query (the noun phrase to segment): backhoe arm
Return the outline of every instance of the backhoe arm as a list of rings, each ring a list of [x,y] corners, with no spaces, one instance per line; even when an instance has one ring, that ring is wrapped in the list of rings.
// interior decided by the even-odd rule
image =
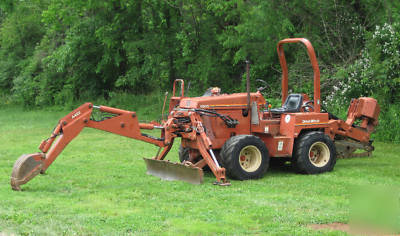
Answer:
[[[86,103],[76,109],[60,120],[53,132],[50,138],[45,140],[40,144],[39,149],[43,152],[45,157],[43,166],[40,172],[44,173],[47,169],[62,151],[82,130],[85,127],[89,120],[92,112],[93,107],[91,103]]]
[[[16,162],[13,168],[11,179],[11,185],[14,190],[20,190],[20,185],[24,184],[40,173],[44,173],[68,144],[81,132],[83,128],[88,127],[102,130],[123,136],[148,142],[160,147],[165,147],[164,138],[158,138],[149,136],[141,133],[140,129],[147,129],[162,128],[153,124],[139,123],[135,112],[128,111],[104,106],[94,106],[90,103],[85,103],[60,120],[49,138],[45,140],[40,144],[39,148],[42,152],[26,155],[22,155]],[[108,116],[98,120],[91,118],[94,107],[103,113],[107,113]]]

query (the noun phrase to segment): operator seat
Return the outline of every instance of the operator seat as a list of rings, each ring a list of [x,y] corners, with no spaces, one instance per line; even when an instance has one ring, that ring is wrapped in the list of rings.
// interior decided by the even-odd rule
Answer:
[[[303,96],[300,94],[289,94],[284,103],[282,107],[278,108],[270,109],[271,113],[279,114],[286,113],[291,113],[300,112],[303,100]]]

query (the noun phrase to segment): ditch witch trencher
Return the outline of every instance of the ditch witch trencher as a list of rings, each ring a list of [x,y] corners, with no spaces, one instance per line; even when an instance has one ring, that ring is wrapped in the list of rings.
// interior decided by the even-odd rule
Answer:
[[[337,157],[345,157],[361,155],[354,152],[358,149],[364,150],[366,155],[370,155],[373,148],[370,135],[378,124],[379,106],[374,98],[362,97],[351,101],[345,122],[328,112],[321,112],[320,81],[320,71],[314,50],[310,42],[303,38],[291,38],[280,41],[277,46],[278,55],[282,69],[282,107],[271,109],[259,90],[251,94],[247,67],[247,93],[221,94],[219,88],[213,88],[208,95],[200,97],[184,97],[184,80],[175,80],[168,110],[168,119],[160,124],[148,123],[140,123],[135,112],[104,106],[95,106],[90,103],[85,103],[60,120],[49,138],[43,141],[39,146],[40,152],[21,156],[14,165],[11,178],[11,185],[14,190],[21,190],[20,185],[24,184],[40,173],[44,173],[66,146],[86,127],[94,128],[150,143],[159,147],[157,154],[151,159],[144,159],[148,169],[147,173],[169,180],[182,180],[196,184],[203,182],[203,168],[208,166],[216,178],[216,185],[229,185],[227,177],[242,180],[260,178],[265,174],[271,161],[289,160],[299,173],[314,174],[330,171],[334,168]],[[288,94],[288,71],[283,48],[284,43],[304,43],[314,72],[314,85],[313,100],[306,94]],[[181,146],[179,152],[180,163],[174,163],[164,160],[176,138],[181,138]],[[161,137],[154,137],[141,131],[159,129]],[[92,115],[93,110],[107,115],[98,120]],[[175,93],[178,82],[181,87],[179,96]]]

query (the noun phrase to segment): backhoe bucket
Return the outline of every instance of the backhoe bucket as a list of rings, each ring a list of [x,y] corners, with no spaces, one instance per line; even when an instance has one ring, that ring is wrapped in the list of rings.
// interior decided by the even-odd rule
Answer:
[[[163,160],[160,160],[143,158],[146,163],[147,169],[147,174],[159,177],[164,180],[172,181],[177,180],[184,181],[193,184],[201,184],[203,181],[203,171],[201,168],[193,166],[190,162],[186,163],[175,163]]]
[[[22,185],[26,183],[39,174],[42,169],[43,165],[44,155],[43,153],[35,153],[33,154],[25,154],[19,157],[19,159],[15,162],[12,173],[11,178],[11,186],[13,190],[19,191],[21,190],[20,185]]]

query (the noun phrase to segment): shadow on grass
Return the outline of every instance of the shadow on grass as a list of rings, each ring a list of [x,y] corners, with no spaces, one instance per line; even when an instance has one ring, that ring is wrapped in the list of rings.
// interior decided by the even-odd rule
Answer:
[[[266,173],[262,178],[275,177],[275,176],[284,177],[291,177],[295,175],[299,175],[291,165],[290,163],[284,163],[286,164],[278,165],[274,165],[269,167]],[[214,178],[214,176],[211,170],[205,170],[204,173],[204,177],[210,178]]]

